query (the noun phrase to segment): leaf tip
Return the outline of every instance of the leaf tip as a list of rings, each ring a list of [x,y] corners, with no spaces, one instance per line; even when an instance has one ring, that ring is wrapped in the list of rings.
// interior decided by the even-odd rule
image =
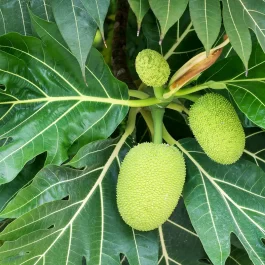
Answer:
[[[139,37],[141,28],[141,21],[138,21],[137,26],[138,26],[137,29],[137,37]]]
[[[103,43],[104,43],[105,48],[107,48],[107,45],[104,33],[104,30],[102,29],[100,29],[100,33],[102,38]]]
[[[107,44],[105,39],[103,39],[103,41],[105,48],[108,48]]]
[[[244,63],[245,69],[245,77],[248,77],[249,68],[248,67],[248,62],[246,62]]]
[[[248,76],[248,68],[246,68],[245,75],[247,78]]]

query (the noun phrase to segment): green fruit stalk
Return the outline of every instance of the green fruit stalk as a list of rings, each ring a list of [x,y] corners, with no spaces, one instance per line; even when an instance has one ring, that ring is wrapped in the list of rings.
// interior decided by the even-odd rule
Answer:
[[[157,228],[167,220],[173,211],[177,204],[182,191],[185,179],[185,164],[183,156],[177,148],[164,144],[144,143],[132,148],[126,156],[122,164],[118,178],[117,191],[117,201],[118,209],[124,221],[129,225],[135,229],[143,231],[149,231]]]
[[[162,55],[155,51],[150,49],[145,49],[138,54],[136,58],[136,62],[135,64],[136,68],[136,72],[137,72],[142,82],[148,86],[155,87],[160,87],[164,85],[167,81],[170,74],[170,70],[169,66],[167,62],[163,57]]]
[[[200,145],[207,155],[213,160],[221,164],[231,164],[237,161],[241,156],[244,150],[245,142],[245,136],[244,131],[236,112],[231,103],[227,99],[220,95],[213,93],[209,93],[199,98],[192,106],[189,113],[189,121],[192,132]]]

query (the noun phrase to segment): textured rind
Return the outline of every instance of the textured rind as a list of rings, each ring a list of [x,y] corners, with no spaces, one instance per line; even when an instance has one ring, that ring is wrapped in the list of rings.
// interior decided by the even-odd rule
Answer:
[[[170,70],[169,66],[167,62],[163,57],[162,55],[155,51],[150,49],[145,49],[138,54],[136,58],[136,71],[138,74],[143,83],[147,85],[148,86],[156,87],[160,87],[164,85],[167,81],[170,74]]]
[[[235,110],[229,101],[222,96],[214,93],[209,93],[199,98],[192,106],[189,113],[189,120],[190,126],[195,137],[207,155],[213,160],[221,164],[231,164],[237,161],[241,156],[243,152],[245,144],[245,136],[243,128]]]
[[[124,221],[129,225],[135,229],[143,231],[149,231],[157,228],[167,220],[176,206],[182,191],[185,180],[185,176],[186,172],[184,158],[177,148],[164,144],[142,143],[131,149],[122,163],[118,179],[117,190],[117,202],[119,211]]]

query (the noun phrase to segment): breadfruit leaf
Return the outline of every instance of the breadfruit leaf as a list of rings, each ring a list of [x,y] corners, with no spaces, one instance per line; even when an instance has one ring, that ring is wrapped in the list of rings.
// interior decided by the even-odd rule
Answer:
[[[225,28],[232,45],[235,50],[240,57],[244,64],[247,70],[248,68],[248,62],[252,47],[251,42],[251,36],[249,30],[250,28],[254,32],[264,52],[265,50],[265,30],[264,32],[265,24],[264,16],[265,14],[265,1],[239,0],[222,0],[223,6],[223,19]]]
[[[160,38],[161,42],[164,39],[165,35],[170,28],[171,27],[178,21],[184,12],[187,6],[188,2],[188,0],[149,0],[149,3],[151,8],[158,20],[160,25]]]
[[[200,260],[208,258],[197,235],[194,230],[192,226],[188,215],[182,198],[181,198],[176,209],[166,223],[163,224],[159,232],[160,238],[160,244],[159,265],[173,264],[194,265],[202,265]],[[189,255],[186,254],[190,252],[190,249],[194,249]]]
[[[265,50],[265,22],[264,18],[265,12],[265,1],[241,0],[222,0],[222,17],[225,29],[225,31],[229,38],[233,48],[239,56],[244,65],[246,71],[251,68],[248,64],[252,48],[252,43],[250,29],[256,36],[264,52]],[[211,46],[217,37],[217,33],[220,28],[221,15],[219,1],[214,0],[190,0],[190,11],[192,20],[194,24],[194,27],[206,50],[208,51],[210,44]]]
[[[138,29],[137,35],[139,35],[139,33],[141,26],[142,21],[144,17],[148,11],[150,7],[149,4],[148,0],[128,0],[129,3],[131,8],[133,11],[137,19],[137,23]]]
[[[160,234],[160,246],[159,265],[175,264],[190,265],[194,265],[213,264],[209,259],[206,254],[201,243],[201,242],[192,225],[182,198],[181,198],[176,209],[166,223],[162,227]],[[232,247],[231,252],[226,262],[226,265],[252,265],[245,250],[236,248],[235,246],[230,246]]]
[[[265,211],[265,174],[262,169],[258,167],[253,163],[243,159],[232,165],[226,166],[221,165],[214,162],[207,157],[194,139],[185,139],[180,142],[179,147],[183,152],[186,157],[187,171],[187,178],[184,190],[184,200],[193,225],[202,242],[205,250],[213,264],[225,264],[230,252],[230,239],[231,233],[234,233],[247,251],[250,258],[255,265],[262,265],[265,261],[265,247],[262,240],[265,236],[265,223],[264,219]]]
[[[52,11],[50,6],[51,0],[30,0],[30,4],[28,0],[0,0],[0,36],[10,32],[17,32],[24,35],[32,35],[32,31],[30,18],[28,10],[28,4],[34,13],[44,19],[52,22],[53,18]]]
[[[55,262],[59,265],[72,264],[80,264],[84,258],[87,265],[101,264],[118,265],[120,261],[120,253],[125,254],[131,265],[152,265],[157,263],[158,257],[158,244],[156,231],[141,233],[132,229],[123,222],[118,212],[116,202],[116,184],[120,163],[129,149],[130,143],[124,142],[126,138],[122,137],[117,139],[98,141],[89,144],[80,149],[76,156],[65,166],[47,166],[40,171],[29,186],[21,190],[0,215],[2,217],[17,217],[0,235],[0,240],[8,241],[0,248],[0,263],[12,265],[19,264],[46,264]]]
[[[185,265],[196,265],[213,264],[209,259],[206,254],[204,250],[200,240],[198,236],[194,230],[191,223],[182,198],[181,198],[178,205],[169,219],[162,225],[162,229],[160,231],[160,247],[159,260],[158,265],[178,264]],[[226,265],[253,265],[244,249],[236,247],[232,245],[231,248],[231,252],[226,262]],[[129,263],[124,255],[121,259],[121,265],[128,265]]]
[[[85,9],[88,13],[91,18],[95,21],[100,31],[104,41],[105,41],[104,32],[104,27],[103,29],[105,18],[107,14],[110,3],[110,0],[81,0],[82,3]]]
[[[265,128],[265,81],[265,74],[264,70],[265,60],[265,55],[258,43],[253,49],[253,52],[249,62],[249,69],[247,74],[239,58],[235,56],[224,59],[214,65],[206,71],[203,74],[198,80],[198,83],[203,83],[212,80],[216,82],[224,83],[229,92],[232,96],[235,102],[241,111],[246,114],[247,118],[260,127]]]
[[[51,4],[55,20],[63,37],[67,44],[73,54],[77,59],[81,68],[82,73],[85,80],[87,83],[85,72],[85,66],[88,56],[90,50],[98,27],[97,23],[102,23],[105,18],[109,5],[109,1],[101,1],[102,5],[99,10],[99,6],[97,5],[98,1],[94,1],[90,0],[91,3],[89,5],[88,0],[62,0],[60,1],[51,1]],[[98,17],[93,14],[91,16],[91,12],[90,8],[94,8],[93,7],[97,9],[97,13]],[[101,31],[103,30],[102,24],[99,24]]]
[[[253,265],[253,264],[249,258],[247,253],[244,249],[238,248],[234,247],[236,246],[231,246],[231,251],[230,255],[227,260],[225,264],[228,265]]]
[[[18,32],[24,35],[31,35],[32,32],[30,24],[30,19],[28,14],[27,5],[28,0],[0,0],[0,35],[7,34],[5,33],[12,32]]]
[[[249,20],[245,19],[247,15],[243,7],[244,3],[240,0],[235,1],[227,0],[222,0],[223,6],[223,19],[225,28],[231,43],[234,49],[237,53],[241,59],[243,63],[246,70],[248,69],[248,63],[250,56],[252,47],[252,43],[250,34],[249,29],[250,25],[248,24]],[[253,13],[254,15],[255,9],[250,11],[254,11]],[[254,20],[254,24],[258,22]],[[255,15],[256,19],[259,18]],[[255,33],[257,31],[254,29]],[[247,2],[249,1],[244,1]],[[258,7],[261,8],[263,7]]]
[[[52,21],[54,21],[54,19],[52,11],[51,2],[53,0],[30,0],[29,6],[33,13],[43,19],[44,19],[49,22]]]
[[[208,53],[216,40],[220,31],[221,25],[221,15],[220,0],[189,0],[190,13],[191,17],[194,28],[195,29],[207,52]]]
[[[263,169],[264,173],[265,171],[265,131],[258,128],[254,128],[256,129],[251,129],[247,130],[246,143],[245,149],[244,152],[244,158],[249,160],[256,164],[258,166]]]
[[[44,162],[44,155],[40,155],[27,163],[23,169],[18,175],[12,182],[1,185],[0,186],[0,195],[1,193],[0,200],[0,210],[2,210],[15,194],[26,185],[28,185],[30,182],[38,172],[43,166]]]
[[[61,38],[54,39],[50,33],[59,34],[55,24],[44,21],[45,26],[52,26],[49,32],[42,27],[37,28],[44,42],[32,37],[26,37],[13,33],[0,37],[0,78],[5,86],[5,90],[1,90],[0,111],[1,118],[0,129],[1,140],[9,142],[4,146],[0,147],[0,184],[11,181],[19,172],[27,162],[40,153],[47,152],[46,164],[59,164],[67,159],[67,150],[75,140],[80,139],[87,142],[108,137],[115,129],[125,116],[128,110],[127,106],[122,106],[123,100],[128,98],[127,86],[114,78],[99,52],[93,48],[90,53],[86,65],[86,75],[87,85],[85,84],[76,59],[65,47]]]

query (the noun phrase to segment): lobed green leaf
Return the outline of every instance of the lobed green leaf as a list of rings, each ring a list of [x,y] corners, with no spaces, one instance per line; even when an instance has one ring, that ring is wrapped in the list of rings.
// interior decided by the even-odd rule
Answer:
[[[264,52],[265,50],[265,22],[264,18],[265,14],[265,5],[264,1],[240,0],[222,0],[223,6],[223,15],[224,25],[229,38],[231,42],[233,47],[243,62],[245,66],[246,70],[248,70],[248,62],[251,52],[252,47],[251,43],[251,39],[250,35],[249,28],[251,28],[255,34]]]
[[[246,142],[246,146],[244,152],[244,158],[245,158],[251,161],[261,168],[265,171],[265,131],[258,128],[257,128],[253,130],[247,130]]]
[[[224,166],[211,161],[201,149],[198,144],[194,139],[187,139],[180,142],[179,147],[185,153],[187,168],[187,179],[184,191],[184,198],[187,209],[193,225],[202,242],[203,246],[207,253],[213,264],[224,264],[229,256],[230,252],[230,236],[233,232],[238,238],[246,250],[253,263],[262,265],[265,261],[264,246],[262,240],[265,234],[265,224],[264,220],[265,210],[265,175],[264,171],[251,162],[247,161],[243,159],[232,165]]]
[[[0,147],[0,183],[10,182],[24,166],[27,162],[40,153],[47,152],[46,164],[59,164],[66,160],[68,148],[79,138],[85,142],[108,137],[123,119],[128,111],[127,107],[122,106],[123,100],[128,98],[128,91],[126,85],[115,79],[106,65],[101,55],[93,48],[90,53],[86,63],[86,73],[87,85],[83,82],[83,78],[75,58],[59,39],[54,39],[50,33],[58,32],[54,23],[43,22],[52,26],[48,31],[41,27],[37,29],[44,41],[31,37],[25,37],[14,33],[0,37],[0,78],[5,86],[5,90],[0,91],[1,100],[0,107],[0,114],[2,118],[0,124],[0,131],[1,139],[9,142],[4,146]]]
[[[116,184],[120,163],[130,147],[129,143],[124,143],[126,136],[118,139],[97,141],[84,146],[67,166],[48,166],[41,170],[34,179],[32,184],[20,191],[1,214],[1,217],[17,217],[0,235],[0,239],[6,241],[0,249],[0,263],[12,265],[29,263],[33,264],[46,264],[55,262],[59,265],[72,264],[80,264],[84,258],[87,265],[102,264],[116,265],[120,264],[120,253],[124,253],[132,265],[152,265],[156,263],[158,258],[158,249],[156,232],[142,233],[134,230],[125,224],[119,215],[116,203]]]

